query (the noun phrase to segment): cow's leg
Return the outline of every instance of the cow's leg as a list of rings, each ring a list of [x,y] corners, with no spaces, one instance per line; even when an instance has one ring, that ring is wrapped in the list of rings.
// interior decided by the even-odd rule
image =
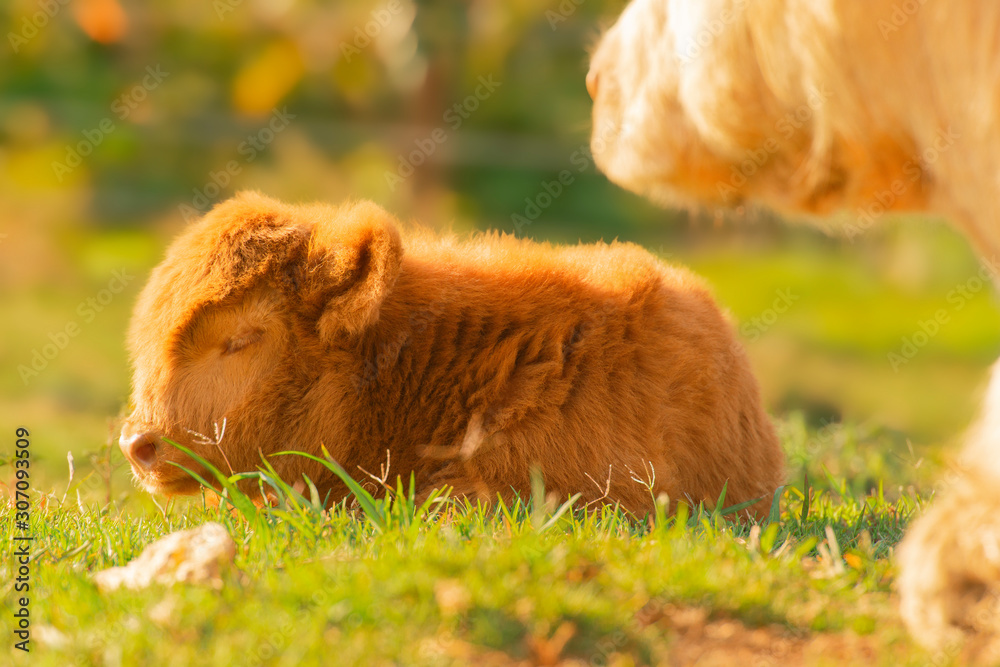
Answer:
[[[960,470],[946,475],[940,495],[925,514],[913,523],[898,550],[900,573],[897,584],[901,597],[901,613],[914,637],[927,646],[939,648],[959,639],[967,632],[977,635],[976,643],[989,646],[991,653],[1000,649],[1000,365],[999,361],[995,366],[980,421],[971,433],[970,440],[962,457]]]

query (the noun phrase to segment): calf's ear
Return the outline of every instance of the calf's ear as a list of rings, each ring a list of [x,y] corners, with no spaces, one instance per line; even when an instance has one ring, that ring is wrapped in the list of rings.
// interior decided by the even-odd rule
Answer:
[[[360,333],[378,319],[382,303],[394,284],[399,271],[403,250],[395,218],[373,202],[363,201],[345,205],[335,210],[332,216],[324,216],[316,222],[310,237],[307,251],[304,296],[315,306],[318,317],[317,326],[320,336],[327,340],[343,332],[350,334]]]

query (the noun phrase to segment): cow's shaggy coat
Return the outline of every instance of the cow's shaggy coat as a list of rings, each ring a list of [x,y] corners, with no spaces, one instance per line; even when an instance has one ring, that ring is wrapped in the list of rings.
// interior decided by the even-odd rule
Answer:
[[[1000,251],[1000,3],[971,0],[634,0],[599,43],[587,82],[595,101],[593,145],[596,162],[612,180],[663,203],[692,202],[732,206],[749,200],[800,216],[847,210],[839,219],[850,237],[864,232],[887,211],[926,211],[948,217],[982,253],[984,270],[994,270]],[[956,627],[1000,634],[1000,463],[1000,372],[996,371],[982,420],[968,444],[966,460],[976,474],[962,478],[954,495],[925,516],[902,547],[902,613],[917,638],[929,644],[944,643]]]

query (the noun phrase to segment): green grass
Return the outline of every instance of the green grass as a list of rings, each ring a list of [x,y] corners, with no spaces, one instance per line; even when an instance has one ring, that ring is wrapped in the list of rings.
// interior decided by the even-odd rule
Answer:
[[[128,370],[123,349],[124,332],[135,297],[165,241],[142,233],[106,231],[64,237],[46,257],[18,266],[46,268],[0,303],[7,326],[0,362],[13,371],[0,379],[0,420],[32,429],[33,653],[28,657],[0,648],[0,664],[198,664],[559,664],[601,665],[684,664],[950,664],[962,656],[926,654],[906,636],[895,609],[893,552],[907,524],[932,495],[934,479],[978,402],[973,397],[995,355],[1000,319],[989,290],[979,291],[913,359],[896,373],[885,358],[935,310],[950,307],[947,294],[976,271],[975,259],[950,231],[908,226],[906,236],[866,239],[857,246],[794,238],[788,248],[763,236],[757,248],[662,247],[660,253],[705,275],[739,329],[765,315],[780,289],[801,297],[767,329],[742,334],[769,408],[778,418],[789,471],[776,520],[756,530],[709,514],[649,523],[610,510],[554,513],[540,504],[484,510],[451,502],[420,509],[409,504],[318,512],[307,489],[302,500],[260,512],[243,508],[250,521],[206,509],[198,498],[165,505],[133,488],[109,419],[127,399]],[[220,591],[194,586],[99,595],[90,578],[95,571],[127,562],[163,534],[216,519],[224,521],[239,546],[235,572]],[[81,321],[81,333],[27,386],[13,370],[70,320]],[[124,267],[137,276],[91,323],[80,319],[76,306],[105,287],[112,271]],[[0,563],[4,591],[1,612],[9,619],[14,603],[9,556]],[[0,513],[0,537],[9,545],[14,512],[5,504]],[[10,485],[13,471],[3,462],[13,446],[0,452],[0,480]],[[67,451],[75,456],[75,478],[67,481]]]
[[[401,480],[387,498],[372,499],[359,489],[350,500],[325,512],[307,488],[304,498],[265,470],[256,476],[278,496],[278,505],[260,510],[247,507],[235,488],[230,496],[238,510],[208,508],[200,498],[156,507],[144,493],[120,490],[106,503],[103,482],[94,474],[47,493],[32,492],[32,603],[33,651],[29,659],[5,646],[15,664],[153,664],[382,665],[547,664],[605,665],[682,664],[713,656],[721,664],[752,659],[754,665],[818,664],[949,664],[956,655],[929,655],[908,640],[895,610],[893,551],[911,517],[925,504],[936,464],[924,461],[894,434],[856,426],[812,428],[799,414],[781,424],[790,464],[790,485],[781,492],[773,519],[757,526],[729,521],[719,513],[696,507],[688,516],[635,518],[613,508],[569,509],[537,488],[532,500],[486,509],[443,495],[418,504]],[[159,536],[213,520],[224,523],[237,544],[236,567],[220,590],[194,585],[100,594],[90,579],[94,571],[128,562]],[[0,517],[5,543],[10,543],[14,514],[6,507]],[[9,619],[14,599],[8,583],[2,611]],[[4,581],[11,581],[9,558],[0,569]]]

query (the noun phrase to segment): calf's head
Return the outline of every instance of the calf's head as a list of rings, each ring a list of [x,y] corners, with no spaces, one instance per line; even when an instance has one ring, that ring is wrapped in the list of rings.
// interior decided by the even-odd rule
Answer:
[[[392,217],[380,208],[368,202],[340,206],[286,206],[255,193],[244,193],[216,207],[177,238],[143,290],[133,313],[128,339],[133,369],[131,413],[124,423],[119,443],[139,483],[152,493],[181,494],[197,491],[199,484],[176,464],[207,473],[167,440],[183,444],[225,473],[254,470],[261,464],[261,456],[292,447],[317,452],[320,442],[306,442],[310,413],[309,389],[327,369],[323,363],[324,351],[367,330],[378,318],[381,305],[397,276],[403,250]],[[280,474],[297,468],[289,456],[271,460]]]
[[[907,50],[899,45],[910,36],[894,37],[893,47],[879,31],[877,18],[892,14],[892,1],[783,2],[779,0],[633,0],[613,27],[604,34],[592,58],[586,86],[594,100],[592,146],[595,162],[614,182],[665,205],[699,202],[726,207],[752,200],[786,212],[821,214],[842,207],[865,206],[887,189],[894,193],[886,208],[908,210],[925,208],[930,182],[918,157],[922,148],[906,121],[914,102],[899,91],[885,92],[899,80]]]

